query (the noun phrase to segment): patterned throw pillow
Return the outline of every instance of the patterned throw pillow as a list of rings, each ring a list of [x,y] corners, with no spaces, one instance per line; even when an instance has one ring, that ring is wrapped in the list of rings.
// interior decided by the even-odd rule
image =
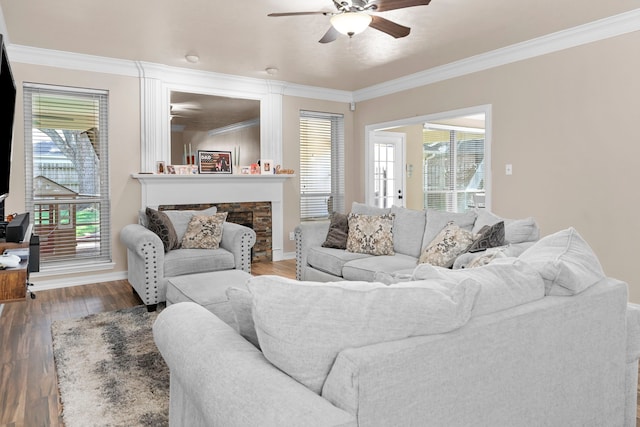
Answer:
[[[469,247],[468,252],[476,252],[496,247],[503,246],[505,243],[505,233],[504,220],[490,226],[486,225],[480,229],[478,236],[471,246]]]
[[[173,249],[176,249],[180,247],[180,243],[178,240],[176,232],[169,218],[164,212],[155,210],[147,207],[145,211],[147,218],[148,229],[157,235],[162,241],[165,253]]]
[[[218,249],[222,238],[223,226],[228,213],[224,213],[217,213],[212,216],[204,216],[194,215],[190,221],[182,241],[182,248],[193,249]]]
[[[451,268],[456,258],[461,254],[467,251],[468,247],[473,243],[473,234],[469,231],[462,229],[451,220],[445,227],[423,251],[419,259],[419,264],[427,263],[436,266]]]
[[[350,252],[377,255],[394,255],[393,242],[393,223],[395,215],[390,213],[381,215],[364,215],[353,213],[348,214],[348,221],[349,229],[346,250]]]
[[[348,218],[346,214],[345,214],[335,212],[331,214],[329,230],[325,242],[321,245],[324,247],[340,249],[346,249],[349,229]]]

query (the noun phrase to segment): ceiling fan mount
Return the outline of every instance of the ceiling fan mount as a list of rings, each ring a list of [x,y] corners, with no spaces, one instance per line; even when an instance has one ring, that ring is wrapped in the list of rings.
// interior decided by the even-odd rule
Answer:
[[[272,17],[314,15],[331,16],[331,27],[319,41],[321,43],[328,43],[336,40],[340,32],[350,37],[361,32],[370,27],[396,38],[407,37],[410,32],[410,28],[396,23],[380,16],[371,14],[368,12],[380,12],[424,5],[428,5],[431,0],[332,0],[337,12],[327,11],[297,12],[271,13],[267,16]]]

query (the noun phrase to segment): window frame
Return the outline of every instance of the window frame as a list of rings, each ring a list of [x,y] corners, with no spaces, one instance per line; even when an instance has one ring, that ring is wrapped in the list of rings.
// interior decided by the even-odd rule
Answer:
[[[44,211],[48,211],[47,218],[55,211],[56,218],[66,216],[72,223],[59,224],[58,229],[67,233],[74,231],[75,239],[61,238],[62,244],[75,242],[76,249],[79,241],[76,228],[84,225],[78,222],[78,211],[77,206],[86,205],[97,207],[94,211],[99,220],[92,225],[97,226],[98,234],[94,235],[87,251],[69,250],[69,254],[53,256],[42,250],[48,236],[40,236],[41,249],[40,260],[40,272],[48,274],[64,274],[80,271],[109,269],[113,267],[112,252],[111,222],[109,180],[108,114],[109,92],[105,90],[80,88],[25,82],[23,88],[25,170],[25,201],[26,209],[30,214],[30,221],[35,234],[36,223]],[[77,191],[74,196],[56,198],[49,196],[37,197],[34,189],[36,165],[34,156],[35,134],[34,100],[37,95],[55,96],[89,100],[94,104],[90,113],[96,115],[99,132],[91,133],[94,139],[86,135],[95,151],[97,159],[94,167],[98,167],[95,182],[95,194],[84,195]],[[74,162],[64,154],[63,162]],[[75,182],[79,187],[81,182],[79,173]],[[48,128],[62,131],[64,126]],[[85,133],[85,131],[66,129],[68,131]],[[72,166],[75,171],[69,175],[78,173],[76,168]],[[61,115],[67,112],[63,109]],[[80,109],[80,113],[87,111]]]

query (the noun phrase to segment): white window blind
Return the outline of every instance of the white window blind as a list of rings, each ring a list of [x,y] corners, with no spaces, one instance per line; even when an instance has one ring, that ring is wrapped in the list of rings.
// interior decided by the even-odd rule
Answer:
[[[484,133],[452,130],[433,130],[425,129],[423,133],[424,183],[424,207],[452,212],[463,212],[474,207],[474,195],[485,192],[484,158],[485,154]]]
[[[344,120],[343,115],[317,112],[300,111],[300,202],[301,220],[309,220],[326,218],[333,212],[344,212]]]
[[[106,91],[79,89],[31,84],[24,84],[24,100],[26,176],[26,203],[34,227],[33,231],[40,236],[41,270],[61,265],[85,263],[111,262],[110,207],[108,181],[108,136],[107,131],[108,95]]]

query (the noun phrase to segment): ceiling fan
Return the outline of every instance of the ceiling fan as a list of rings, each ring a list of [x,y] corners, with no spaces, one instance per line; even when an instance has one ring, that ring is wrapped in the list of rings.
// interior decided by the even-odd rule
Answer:
[[[406,37],[410,32],[410,28],[396,23],[380,16],[372,15],[367,12],[380,12],[429,4],[431,0],[332,0],[338,12],[323,11],[272,13],[268,17],[275,17],[309,15],[318,15],[331,16],[331,27],[319,41],[321,43],[328,43],[334,41],[340,33],[344,34],[350,37],[361,32],[370,27],[390,35],[395,38]]]

